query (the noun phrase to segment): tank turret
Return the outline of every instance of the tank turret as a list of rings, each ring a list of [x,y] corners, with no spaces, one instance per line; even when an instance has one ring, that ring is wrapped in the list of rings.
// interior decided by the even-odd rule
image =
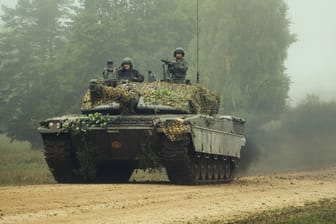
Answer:
[[[177,84],[159,81],[148,83],[127,83],[116,86],[115,87],[106,85],[105,81],[97,81],[95,80],[90,82],[90,87],[84,96],[82,101],[82,105],[81,109],[84,114],[95,112],[100,112],[112,114],[159,114],[171,113],[182,114],[200,114],[213,115],[218,113],[219,103],[219,98],[217,95],[200,85]],[[128,109],[131,105],[132,110]]]

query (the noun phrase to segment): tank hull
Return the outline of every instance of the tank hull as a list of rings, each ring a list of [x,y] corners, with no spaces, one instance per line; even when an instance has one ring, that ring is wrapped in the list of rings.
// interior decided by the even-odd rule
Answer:
[[[57,182],[124,182],[128,180],[134,169],[158,168],[164,166],[171,182],[177,184],[193,184],[226,182],[231,180],[235,171],[239,165],[240,154],[245,145],[245,139],[243,133],[244,120],[227,116],[189,115],[165,114],[167,115],[109,115],[109,122],[103,127],[86,127],[85,131],[74,131],[62,127],[63,123],[67,121],[70,117],[55,118],[47,120],[44,124],[59,122],[59,127],[51,128],[47,125],[42,126],[38,129],[41,134],[45,148],[45,157],[51,171]],[[75,119],[84,120],[88,117],[80,115]]]

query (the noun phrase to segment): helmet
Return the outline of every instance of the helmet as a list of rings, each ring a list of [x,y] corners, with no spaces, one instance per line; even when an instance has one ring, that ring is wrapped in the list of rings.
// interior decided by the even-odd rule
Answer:
[[[185,56],[185,52],[183,48],[181,47],[179,47],[175,49],[174,54],[174,56],[175,58],[177,53],[181,53],[183,58]]]
[[[129,57],[127,57],[123,59],[121,66],[123,66],[125,64],[131,64],[129,65],[133,66],[133,60]]]

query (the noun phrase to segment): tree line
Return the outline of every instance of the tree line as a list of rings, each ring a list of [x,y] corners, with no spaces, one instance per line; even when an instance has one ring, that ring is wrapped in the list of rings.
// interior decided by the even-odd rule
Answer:
[[[160,58],[172,57],[173,50],[179,46],[186,48],[186,59],[189,63],[188,79],[196,81],[196,0],[83,0],[79,1],[67,0],[19,0],[14,8],[3,6],[2,25],[0,31],[0,130],[16,140],[28,140],[37,144],[40,140],[36,130],[39,121],[47,117],[79,112],[81,98],[91,78],[99,78],[106,61],[111,59],[118,65],[124,57],[129,56],[134,59],[136,67],[145,75],[147,70],[153,70],[160,80],[161,71]],[[289,31],[289,20],[287,16],[287,6],[283,0],[203,0],[199,6],[199,48],[201,83],[218,93],[221,97],[222,111],[248,117],[259,115],[269,119],[280,114],[286,107],[289,85],[289,79],[285,72],[284,62],[288,46],[296,39]]]

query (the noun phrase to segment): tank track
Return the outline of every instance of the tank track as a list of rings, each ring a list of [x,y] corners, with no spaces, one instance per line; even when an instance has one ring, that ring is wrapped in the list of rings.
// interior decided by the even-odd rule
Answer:
[[[83,172],[82,166],[84,161],[80,162],[77,157],[76,152],[72,146],[70,137],[66,134],[62,134],[58,135],[54,134],[49,134],[45,136],[44,135],[45,159],[54,178],[58,183],[85,183],[89,182],[104,183],[118,183],[127,182],[132,174],[134,169],[134,164],[127,162],[113,161],[109,161],[94,168],[96,173],[96,177],[91,177],[87,172]],[[84,166],[85,170],[88,168]],[[86,153],[85,158],[88,156]]]
[[[193,150],[193,146],[190,143],[190,138],[186,136],[186,139],[182,141],[172,142],[164,137],[162,153],[163,158],[163,162],[166,168],[169,179],[173,184],[189,185],[208,184],[217,184],[231,182],[237,169],[239,160],[235,157],[218,155],[211,155],[203,153],[197,153]]]
[[[58,135],[54,134],[47,134],[49,135],[43,136],[44,140],[44,145],[45,149],[44,153],[46,161],[52,174],[57,182],[62,183],[73,183],[82,182],[84,179],[78,174],[79,163],[76,158],[75,152],[72,149],[71,143],[70,136],[63,134]]]

